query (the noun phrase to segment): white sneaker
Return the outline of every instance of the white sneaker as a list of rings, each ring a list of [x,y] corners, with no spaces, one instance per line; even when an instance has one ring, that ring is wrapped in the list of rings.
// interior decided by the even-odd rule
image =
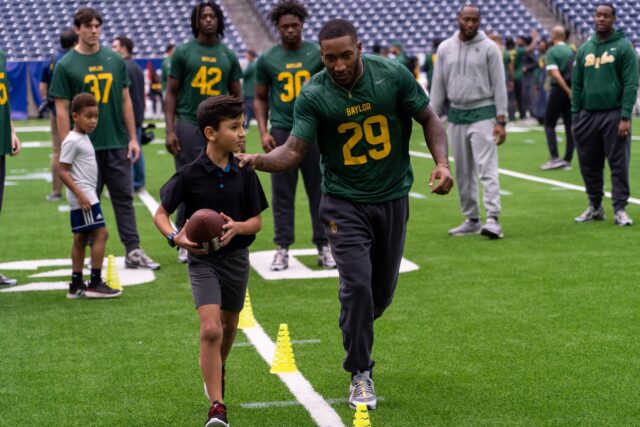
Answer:
[[[178,263],[185,264],[183,263],[187,263],[188,252],[187,249],[183,248],[179,248],[177,257]]]
[[[160,264],[154,261],[148,256],[144,252],[140,247],[136,249],[132,250],[126,255],[125,260],[125,267],[128,269],[144,269],[157,270],[160,268]]]
[[[492,217],[488,217],[486,222],[484,226],[483,226],[481,230],[481,234],[492,239],[499,239],[504,237],[501,225],[499,223],[496,218]]]
[[[477,221],[471,221],[470,219],[466,219],[460,226],[448,230],[448,234],[452,236],[457,236],[455,237],[463,236],[479,234],[482,228],[482,224],[479,220]]]
[[[602,206],[600,206],[596,209],[590,204],[585,211],[578,217],[575,218],[575,222],[579,223],[586,222],[595,221],[593,220],[601,221],[605,219],[605,214],[604,210]]]
[[[622,209],[615,212],[614,216],[614,220],[615,224],[621,227],[633,225],[633,221],[628,215],[625,210]]]
[[[558,158],[553,158],[539,167],[542,170],[548,170],[559,169],[564,167],[566,162],[565,161]]]
[[[281,247],[276,250],[274,258],[270,267],[270,270],[275,271],[280,271],[284,270],[288,268],[288,261],[289,257],[288,253],[288,249]]]
[[[326,269],[331,269],[336,268],[336,264],[329,246],[325,245],[319,250],[318,255],[317,261],[318,265]]]
[[[372,380],[370,371],[357,372],[353,377],[350,387],[349,406],[354,409],[357,408],[358,403],[367,405],[367,408],[371,410],[376,409],[377,403],[373,380]]]

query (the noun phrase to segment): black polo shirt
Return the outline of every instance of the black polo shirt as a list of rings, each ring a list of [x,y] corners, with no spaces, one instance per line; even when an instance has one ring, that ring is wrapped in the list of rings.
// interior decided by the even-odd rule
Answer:
[[[195,161],[182,167],[165,183],[160,192],[162,206],[170,214],[174,212],[181,203],[185,203],[185,218],[189,218],[195,211],[204,208],[212,209],[225,214],[238,222],[243,222],[259,214],[269,206],[256,172],[250,167],[239,168],[234,155],[229,153],[229,163],[224,170],[212,163],[204,149]],[[220,250],[217,254],[247,247],[255,240],[255,235],[236,235],[229,244]]]

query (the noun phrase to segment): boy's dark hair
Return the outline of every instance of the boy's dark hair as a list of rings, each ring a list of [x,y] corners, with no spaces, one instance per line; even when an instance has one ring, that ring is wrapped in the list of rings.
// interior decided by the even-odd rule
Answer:
[[[78,36],[73,28],[65,28],[60,34],[60,46],[64,49],[69,49],[75,45],[78,41]]]
[[[597,2],[594,8],[594,13],[596,12],[598,7],[602,6],[609,7],[611,10],[614,17],[616,16],[616,9],[613,3],[609,2]]]
[[[71,112],[73,113],[80,114],[83,109],[90,107],[97,107],[98,105],[95,97],[91,94],[86,92],[82,92],[74,96],[71,102]]]
[[[322,27],[319,33],[319,42],[321,43],[323,40],[339,38],[345,36],[351,36],[355,40],[357,40],[357,32],[353,24],[349,21],[342,19],[334,19],[325,23]]]
[[[126,49],[129,55],[133,54],[134,46],[134,42],[129,38],[125,36],[119,36],[115,38],[119,43],[122,46]]]
[[[75,27],[80,28],[83,24],[87,25],[90,24],[93,19],[97,19],[101,26],[103,23],[103,19],[100,13],[94,9],[86,7],[78,10],[75,15],[73,21]]]
[[[224,24],[224,16],[221,8],[217,4],[213,2],[208,1],[197,4],[192,10],[191,17],[191,27],[194,37],[197,37],[199,33],[199,20],[202,10],[206,7],[210,7],[214,12],[216,16],[217,22],[217,34],[219,39],[222,39],[224,36],[225,22]]]
[[[177,46],[173,43],[168,43],[170,44],[167,44],[165,51],[165,53],[169,53],[170,51],[176,47]]]
[[[304,5],[295,0],[281,0],[270,11],[268,16],[273,25],[277,27],[280,18],[285,15],[293,15],[297,17],[304,23],[306,18],[308,15],[308,11]]]
[[[215,130],[217,130],[221,122],[226,119],[235,119],[244,113],[244,103],[243,99],[234,97],[229,95],[221,95],[208,98],[200,103],[197,109],[197,118],[199,127],[204,136],[205,127],[211,127]]]

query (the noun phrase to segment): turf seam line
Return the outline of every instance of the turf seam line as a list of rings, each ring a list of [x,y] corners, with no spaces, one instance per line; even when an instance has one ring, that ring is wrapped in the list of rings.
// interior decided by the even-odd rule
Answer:
[[[281,380],[289,389],[297,400],[303,405],[317,425],[323,427],[345,427],[340,417],[333,408],[329,405],[300,372],[295,373],[289,373],[277,374]],[[270,367],[275,353],[275,345],[256,320],[256,326],[252,328],[242,329],[247,338]],[[153,216],[160,205],[144,188],[138,195]]]

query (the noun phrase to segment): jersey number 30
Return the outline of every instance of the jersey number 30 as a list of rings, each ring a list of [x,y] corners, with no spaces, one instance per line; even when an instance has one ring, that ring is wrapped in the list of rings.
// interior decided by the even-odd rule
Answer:
[[[293,101],[298,96],[305,81],[311,78],[309,71],[305,70],[300,70],[294,74],[291,72],[284,71],[278,74],[277,81],[285,81],[283,88],[284,92],[280,96],[281,101],[287,103]]]
[[[112,86],[113,76],[111,73],[98,73],[97,75],[91,74],[86,75],[84,79],[84,83],[90,85],[89,89],[92,93],[96,99],[97,103],[108,103],[111,86]],[[100,85],[100,81],[104,81],[104,89],[101,91]]]
[[[385,116],[381,115],[376,115],[367,118],[361,125],[355,122],[349,122],[341,124],[338,128],[338,133],[343,134],[349,131],[353,131],[353,134],[342,147],[345,166],[359,165],[367,163],[369,157],[374,160],[379,160],[388,156],[391,150],[391,144],[388,126],[388,122]],[[368,144],[374,146],[368,150],[368,156],[364,154],[356,156],[353,153],[353,149],[362,140],[363,134]],[[374,125],[378,125],[379,130],[378,134],[374,134]]]
[[[213,88],[217,83],[219,83],[222,77],[222,70],[218,68],[214,67],[207,68],[206,66],[201,66],[192,81],[191,86],[199,89],[200,95],[215,96],[220,94],[220,91]],[[212,76],[209,80],[208,78]]]

